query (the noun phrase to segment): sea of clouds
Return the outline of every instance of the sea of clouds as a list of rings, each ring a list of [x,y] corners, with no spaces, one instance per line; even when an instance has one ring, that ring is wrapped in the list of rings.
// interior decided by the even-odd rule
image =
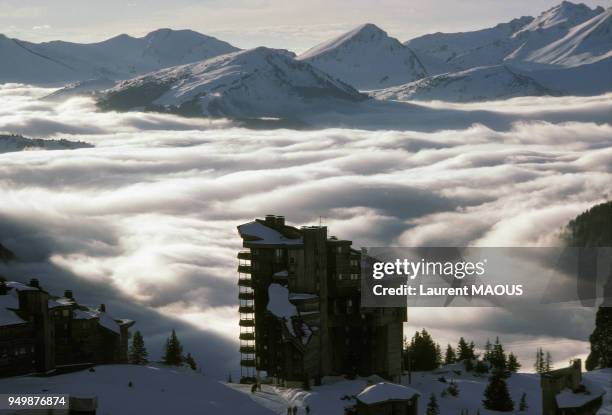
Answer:
[[[15,252],[20,261],[0,268],[0,274],[24,281],[35,275],[55,294],[72,287],[78,300],[92,304],[105,302],[117,317],[133,317],[149,342],[152,356],[159,356],[163,340],[173,326],[178,328],[188,348],[209,372],[219,377],[237,368],[237,317],[236,252],[242,247],[235,226],[269,213],[285,215],[295,225],[318,224],[321,217],[333,235],[353,240],[357,246],[409,246],[432,245],[530,246],[555,244],[560,231],[570,219],[595,204],[612,198],[612,120],[601,115],[610,110],[611,95],[580,98],[525,98],[482,104],[427,103],[421,108],[475,115],[465,128],[447,128],[444,117],[421,131],[335,128],[305,131],[281,130],[247,130],[224,120],[213,121],[149,113],[101,113],[90,98],[74,98],[61,103],[40,99],[52,91],[23,85],[0,85],[0,131],[40,138],[65,138],[90,142],[97,147],[65,151],[27,151],[3,154],[0,146],[0,242]],[[594,311],[566,305],[534,310],[474,309],[409,309],[408,333],[426,326],[438,341],[455,343],[460,334],[479,343],[498,335],[528,364],[537,347],[549,349],[559,364],[573,356],[586,354]],[[493,129],[478,119],[484,112],[511,120],[506,128]],[[542,120],[532,119],[537,112],[543,113]]]

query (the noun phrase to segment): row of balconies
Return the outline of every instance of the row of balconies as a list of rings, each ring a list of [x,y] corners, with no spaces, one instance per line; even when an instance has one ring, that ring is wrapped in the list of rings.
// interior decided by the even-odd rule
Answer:
[[[241,251],[237,253],[237,258],[243,260],[251,260],[251,252],[249,251]]]
[[[254,300],[254,292],[241,292],[240,294],[239,292],[238,298],[241,300]]]
[[[254,313],[255,311],[255,307],[252,305],[248,305],[250,306],[240,306],[239,309],[239,313]]]
[[[248,358],[246,359],[241,359],[240,365],[242,366],[249,367],[255,367],[255,358]]]

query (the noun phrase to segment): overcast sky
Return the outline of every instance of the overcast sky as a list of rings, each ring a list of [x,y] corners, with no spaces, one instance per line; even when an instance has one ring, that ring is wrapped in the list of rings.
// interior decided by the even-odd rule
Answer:
[[[108,0],[102,2],[89,0],[0,0],[0,32],[12,37],[34,41],[61,39],[80,42],[93,42],[124,33],[141,36],[152,30],[163,27],[179,29],[187,28],[218,37],[242,48],[247,48],[262,45],[285,48],[300,52],[319,42],[363,23],[370,22],[379,25],[391,35],[403,41],[418,35],[439,31],[460,31],[481,28],[524,15],[536,15],[560,2],[556,0],[483,0],[473,1],[439,0],[420,1],[408,0],[311,0],[307,2],[288,0],[132,0],[128,1]],[[586,4],[593,6],[611,7],[612,0],[587,0]]]

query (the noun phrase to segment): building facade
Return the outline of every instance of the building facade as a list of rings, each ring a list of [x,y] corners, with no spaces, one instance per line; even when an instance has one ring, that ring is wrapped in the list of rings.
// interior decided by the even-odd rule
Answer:
[[[70,290],[66,291],[64,297],[52,296],[40,287],[38,280],[32,279],[28,285],[15,282],[0,281],[0,377],[36,373],[46,374],[71,370],[86,365],[127,362],[128,331],[134,321],[111,318],[107,313],[104,304],[95,310],[78,304]]]
[[[362,308],[360,304],[361,269],[361,253],[351,247],[351,241],[329,237],[325,225],[297,228],[286,225],[283,216],[269,216],[238,226],[245,250],[238,253],[239,298],[242,381],[255,381],[259,372],[265,371],[266,375],[280,383],[301,383],[317,382],[324,375],[366,375],[377,374],[388,379],[396,379],[401,373],[401,357],[403,333],[403,323],[406,319],[406,308]]]

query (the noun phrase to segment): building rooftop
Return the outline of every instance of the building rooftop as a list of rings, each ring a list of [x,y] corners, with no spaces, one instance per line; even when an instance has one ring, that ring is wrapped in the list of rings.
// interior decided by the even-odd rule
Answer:
[[[420,393],[409,387],[397,384],[385,382],[381,382],[367,387],[356,396],[357,400],[367,405],[385,402],[392,400],[408,400],[420,395]]]
[[[248,240],[250,244],[257,245],[299,245],[303,243],[303,237],[294,238],[290,238],[284,235],[278,230],[268,226],[258,221],[254,221],[238,226],[238,230],[241,237]]]

